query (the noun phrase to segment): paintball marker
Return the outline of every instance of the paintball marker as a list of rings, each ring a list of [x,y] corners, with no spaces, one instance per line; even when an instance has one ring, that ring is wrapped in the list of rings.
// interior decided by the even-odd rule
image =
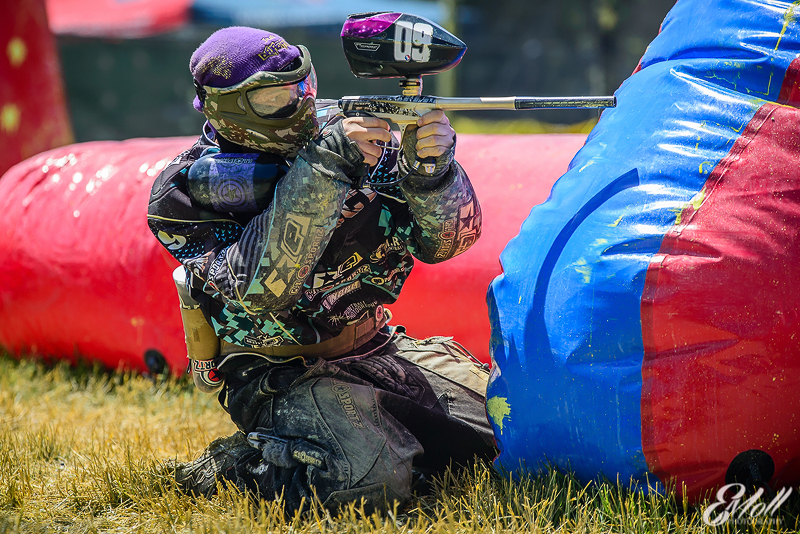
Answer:
[[[465,43],[437,24],[421,17],[404,13],[376,12],[350,15],[345,22],[341,34],[344,52],[351,71],[359,78],[400,78],[401,96],[347,96],[339,99],[339,106],[347,116],[375,116],[396,124],[403,133],[407,125],[414,124],[421,115],[435,109],[446,111],[481,110],[499,110],[604,108],[616,106],[616,96],[588,97],[495,97],[449,98],[422,95],[422,76],[439,73],[451,69],[459,63],[467,49]]]

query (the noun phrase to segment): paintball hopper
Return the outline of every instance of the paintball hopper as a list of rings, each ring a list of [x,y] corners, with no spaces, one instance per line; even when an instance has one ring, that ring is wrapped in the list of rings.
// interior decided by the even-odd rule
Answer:
[[[351,71],[358,77],[367,78],[419,78],[423,75],[435,74],[450,69],[458,64],[466,51],[466,46],[462,41],[440,26],[424,18],[409,14],[385,12],[351,14],[345,22],[341,34],[343,49]]]

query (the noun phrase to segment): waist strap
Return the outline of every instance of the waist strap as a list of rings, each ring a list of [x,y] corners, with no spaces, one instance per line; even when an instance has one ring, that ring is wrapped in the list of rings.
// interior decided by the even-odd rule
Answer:
[[[373,338],[376,334],[391,319],[391,313],[382,306],[378,306],[373,315],[358,323],[346,326],[338,336],[316,344],[306,345],[287,345],[267,347],[244,347],[221,340],[220,352],[222,359],[220,367],[228,356],[239,354],[257,354],[262,356],[284,358],[298,356],[304,356],[312,358],[332,359],[352,351],[358,348]]]

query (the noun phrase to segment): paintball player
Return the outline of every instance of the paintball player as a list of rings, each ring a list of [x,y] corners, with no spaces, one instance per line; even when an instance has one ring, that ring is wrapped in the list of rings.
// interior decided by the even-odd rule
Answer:
[[[442,111],[428,112],[398,143],[386,122],[374,117],[343,117],[335,101],[316,100],[316,78],[307,48],[290,45],[279,35],[253,28],[233,27],[214,32],[191,56],[190,67],[197,93],[194,106],[208,118],[199,141],[169,164],[154,183],[147,216],[152,232],[181,265],[176,272],[193,379],[204,392],[220,389],[219,400],[240,431],[212,442],[194,462],[175,465],[175,478],[185,491],[210,496],[222,480],[269,499],[281,494],[288,512],[317,497],[327,509],[364,498],[368,510],[408,501],[416,485],[447,466],[495,455],[494,442],[484,405],[488,371],[449,338],[413,339],[400,326],[389,326],[390,313],[383,306],[395,302],[416,258],[429,264],[446,260],[466,250],[480,234],[481,212],[466,173],[454,160],[455,134]],[[365,184],[367,178],[386,181],[407,176],[397,187]]]

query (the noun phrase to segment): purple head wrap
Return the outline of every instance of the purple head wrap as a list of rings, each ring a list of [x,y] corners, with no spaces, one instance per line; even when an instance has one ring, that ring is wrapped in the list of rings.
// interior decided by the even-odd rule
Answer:
[[[285,70],[300,56],[300,51],[296,46],[290,45],[279,35],[263,30],[247,27],[228,27],[215,32],[204,41],[192,55],[189,66],[193,77],[201,85],[220,88],[233,86],[243,81],[259,71],[278,72]],[[202,105],[197,97],[193,104],[198,111],[202,111]]]

